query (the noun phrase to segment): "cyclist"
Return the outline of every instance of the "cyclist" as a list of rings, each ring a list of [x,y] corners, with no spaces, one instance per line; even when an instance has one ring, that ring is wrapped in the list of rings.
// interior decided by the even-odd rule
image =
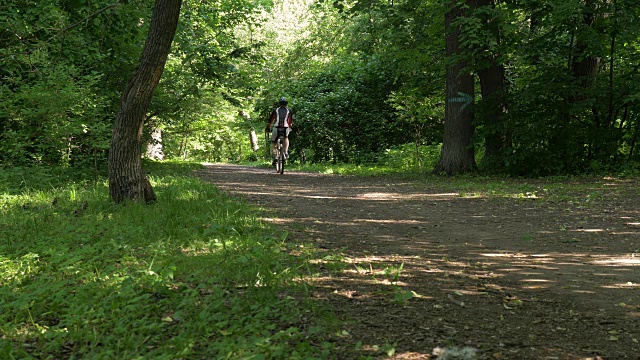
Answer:
[[[289,141],[288,136],[291,130],[292,122],[292,114],[290,110],[287,106],[288,102],[284,96],[279,99],[279,107],[273,110],[266,128],[266,132],[272,132],[271,141],[271,148],[274,159],[272,165],[275,165],[276,161],[275,157],[278,132],[282,133],[284,137],[283,145],[285,154],[285,159],[288,159],[289,155],[288,149],[289,147]]]

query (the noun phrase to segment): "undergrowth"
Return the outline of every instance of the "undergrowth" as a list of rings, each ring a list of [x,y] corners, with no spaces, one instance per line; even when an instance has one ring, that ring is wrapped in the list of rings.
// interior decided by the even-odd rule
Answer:
[[[321,341],[322,328],[312,322],[311,306],[298,299],[304,298],[303,259],[290,256],[286,237],[265,226],[249,206],[227,197],[210,184],[185,176],[194,165],[170,163],[166,165],[148,165],[149,176],[158,197],[157,204],[148,206],[139,204],[115,205],[110,201],[106,180],[94,174],[72,170],[39,168],[5,169],[0,176],[0,358],[5,359],[196,359],[255,359],[278,358],[296,359],[323,358],[328,357],[332,346]]]

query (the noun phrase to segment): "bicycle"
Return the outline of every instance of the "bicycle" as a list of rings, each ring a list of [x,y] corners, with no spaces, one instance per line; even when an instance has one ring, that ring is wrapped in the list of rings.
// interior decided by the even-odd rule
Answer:
[[[276,140],[277,141],[276,146],[276,173],[283,174],[284,172],[284,168],[286,160],[285,157],[285,153],[283,143],[284,138],[286,133],[286,129],[282,129],[278,128],[277,130],[278,132]]]

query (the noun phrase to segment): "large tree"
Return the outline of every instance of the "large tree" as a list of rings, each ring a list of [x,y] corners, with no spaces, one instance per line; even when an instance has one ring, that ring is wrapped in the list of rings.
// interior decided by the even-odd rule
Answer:
[[[481,34],[485,41],[476,46],[477,69],[483,105],[482,117],[484,128],[485,151],[484,158],[490,161],[508,146],[510,146],[508,136],[502,128],[503,116],[506,111],[505,96],[506,86],[505,67],[501,60],[500,49],[494,49],[501,45],[500,20],[495,11],[495,0],[475,0],[478,14],[477,16],[481,26]]]
[[[476,168],[472,139],[474,130],[472,106],[474,101],[474,78],[467,68],[467,63],[459,59],[463,51],[460,40],[461,31],[459,25],[456,21],[459,17],[464,16],[464,2],[453,0],[448,2],[448,7],[445,14],[446,54],[449,60],[446,71],[446,90],[444,136],[441,156],[433,171],[436,174],[444,173],[451,175],[472,171]]]
[[[142,137],[143,126],[147,109],[155,89],[161,77],[177,27],[182,0],[156,0],[148,35],[139,63],[120,98],[119,109],[116,116],[109,155],[109,188],[112,199],[117,203],[127,200],[142,202],[154,202],[156,197],[152,187],[142,168],[141,159]]]

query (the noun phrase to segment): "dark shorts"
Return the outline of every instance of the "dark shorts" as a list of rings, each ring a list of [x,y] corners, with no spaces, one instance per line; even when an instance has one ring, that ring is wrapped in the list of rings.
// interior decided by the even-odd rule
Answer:
[[[287,138],[291,130],[290,128],[277,127],[273,127],[272,132],[271,141],[273,142],[277,142],[277,138],[280,136]]]

